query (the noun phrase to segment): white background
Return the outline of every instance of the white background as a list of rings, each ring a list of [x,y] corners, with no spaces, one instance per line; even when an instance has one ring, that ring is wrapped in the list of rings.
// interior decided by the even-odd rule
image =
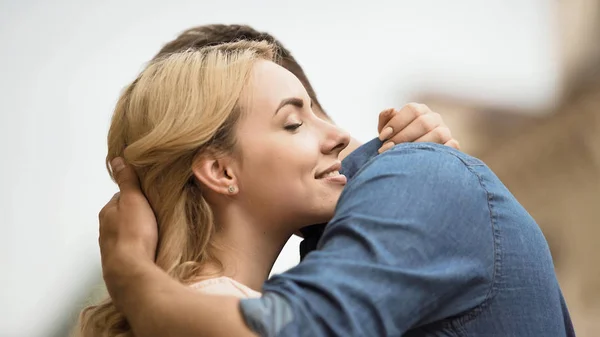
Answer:
[[[186,28],[207,23],[245,23],[274,34],[290,49],[304,67],[326,110],[358,139],[367,140],[376,135],[376,117],[381,109],[406,103],[413,94],[424,89],[493,104],[536,108],[548,104],[555,93],[558,74],[555,48],[552,0],[369,1],[152,1],[148,0],[70,1],[0,0],[0,144],[1,148],[0,201],[0,274],[0,336],[47,336],[54,326],[64,323],[65,317],[100,278],[97,238],[97,212],[116,190],[104,167],[106,134],[112,110],[120,91],[164,44]],[[292,240],[278,261],[274,271],[285,270],[297,262],[297,240]]]

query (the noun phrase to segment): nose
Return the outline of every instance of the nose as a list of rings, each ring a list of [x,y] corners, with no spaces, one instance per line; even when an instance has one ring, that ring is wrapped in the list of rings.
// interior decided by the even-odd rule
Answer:
[[[337,156],[339,155],[339,153],[347,147],[349,143],[351,138],[348,132],[347,132],[327,121],[322,121],[322,126],[325,132],[324,135],[325,135],[321,143],[321,152],[324,154],[333,154]]]

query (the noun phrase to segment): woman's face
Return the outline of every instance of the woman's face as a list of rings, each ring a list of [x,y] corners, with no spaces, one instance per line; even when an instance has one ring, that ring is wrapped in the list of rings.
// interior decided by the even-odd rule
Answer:
[[[236,133],[238,147],[241,151],[238,171],[239,199],[252,213],[270,223],[284,224],[290,231],[311,224],[325,222],[331,219],[338,199],[346,182],[346,177],[339,174],[340,166],[338,155],[348,144],[350,140],[349,135],[335,126],[317,117],[312,111],[310,98],[300,81],[289,71],[270,61],[259,61],[254,67],[248,84],[244,90],[240,100],[243,116],[238,124]]]

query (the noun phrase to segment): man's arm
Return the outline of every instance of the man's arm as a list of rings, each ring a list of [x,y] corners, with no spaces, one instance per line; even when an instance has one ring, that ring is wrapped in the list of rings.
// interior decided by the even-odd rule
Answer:
[[[105,218],[101,216],[101,247],[119,246],[128,248],[128,255],[113,249],[102,249],[103,264],[107,286],[116,303],[127,316],[137,336],[169,336],[173,331],[182,336],[243,336],[250,333],[244,321],[262,336],[399,335],[416,326],[469,311],[489,298],[494,268],[494,245],[486,192],[468,166],[447,148],[425,144],[406,144],[387,152],[361,170],[343,193],[335,217],[326,229],[319,248],[293,269],[268,281],[262,299],[240,301],[242,316],[235,299],[191,292],[187,287],[172,280],[158,268],[141,268],[134,274],[123,272],[153,260],[147,255],[132,254],[132,245],[117,244],[123,235],[106,235],[102,238],[102,233],[122,232],[119,227],[126,226],[130,232],[139,226],[142,232],[156,225],[125,216],[139,211],[140,206],[124,203],[118,210],[126,215],[110,217],[113,212],[105,212]],[[114,262],[120,260],[130,261],[130,265]],[[121,186],[122,194],[130,194]]]
[[[153,263],[145,263],[136,267],[136,272],[127,274],[127,282],[123,282],[121,287],[113,287],[113,294],[115,299],[119,299],[118,306],[126,316],[135,336],[142,337],[162,337],[169,336],[186,337],[209,336],[256,336],[245,324],[239,309],[239,299],[231,296],[217,296],[201,294],[181,284],[170,277]]]
[[[245,324],[239,309],[239,299],[231,297],[209,295],[196,292],[174,280],[154,264],[152,260],[156,243],[156,223],[151,209],[143,195],[134,172],[120,160],[112,163],[115,178],[121,191],[120,195],[110,201],[100,213],[100,242],[102,257],[104,278],[108,289],[117,307],[125,314],[132,329],[137,337],[180,336],[250,336],[254,335]],[[344,173],[351,179],[363,165],[375,156],[382,142],[375,138],[345,160]],[[138,239],[149,244],[143,245],[143,249],[136,249]],[[270,311],[271,318],[275,321],[282,316]]]
[[[262,336],[399,336],[416,327],[469,312],[493,296],[492,286],[495,269],[495,242],[487,192],[472,167],[483,163],[445,147],[427,144],[407,144],[398,146],[367,164],[347,186],[338,204],[335,217],[326,228],[317,250],[308,255],[304,261],[287,272],[273,277],[265,283],[263,299],[242,300],[241,305],[245,320]]]

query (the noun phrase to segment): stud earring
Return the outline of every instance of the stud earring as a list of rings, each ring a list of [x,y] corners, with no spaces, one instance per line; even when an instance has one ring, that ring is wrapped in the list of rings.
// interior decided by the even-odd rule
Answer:
[[[232,185],[229,185],[228,190],[229,193],[233,193],[236,192],[236,187]]]

